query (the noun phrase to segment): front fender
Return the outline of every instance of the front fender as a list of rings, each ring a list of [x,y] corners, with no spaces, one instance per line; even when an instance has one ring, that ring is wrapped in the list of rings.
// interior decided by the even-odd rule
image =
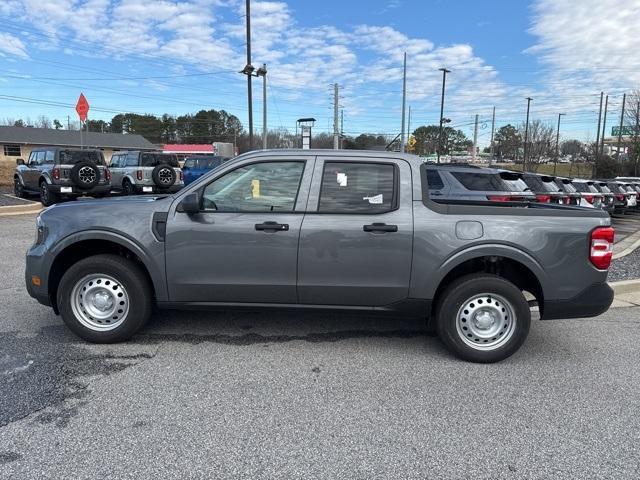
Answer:
[[[56,257],[65,249],[79,242],[89,240],[103,240],[112,242],[130,250],[139,258],[147,270],[153,284],[157,301],[167,301],[167,293],[166,280],[164,274],[164,244],[159,245],[160,251],[154,253],[156,258],[149,255],[134,238],[124,235],[121,233],[108,230],[87,230],[72,234],[60,240],[50,247],[50,261],[46,268],[46,272],[50,272]]]

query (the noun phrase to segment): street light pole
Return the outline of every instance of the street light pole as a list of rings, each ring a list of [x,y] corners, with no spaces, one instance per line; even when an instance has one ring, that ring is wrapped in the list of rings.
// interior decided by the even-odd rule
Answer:
[[[555,177],[556,174],[557,165],[559,154],[559,140],[560,126],[561,116],[566,115],[563,113],[559,113],[558,116],[557,130],[556,145],[554,168],[553,173]]]
[[[530,107],[530,103],[533,99],[531,97],[527,97],[527,111],[526,115],[525,134],[524,144],[523,159],[523,166],[522,171],[524,172],[526,169],[527,154],[528,134],[529,119]]]
[[[626,92],[623,96],[622,107],[621,112],[620,123],[619,127],[617,144],[616,161],[620,163],[620,153],[621,145],[622,133],[624,122],[624,116],[626,100]],[[620,166],[620,171],[622,171],[621,164]]]
[[[442,146],[443,136],[443,125],[444,103],[445,90],[446,78],[446,74],[451,71],[445,68],[438,69],[443,72],[442,86],[441,101],[441,105],[439,127],[439,133],[437,153],[437,163],[440,163],[440,158]]]

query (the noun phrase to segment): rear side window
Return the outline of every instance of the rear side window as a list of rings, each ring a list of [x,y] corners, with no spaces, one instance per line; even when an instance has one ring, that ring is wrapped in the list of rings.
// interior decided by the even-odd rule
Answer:
[[[456,172],[452,172],[453,177],[461,183],[466,189],[474,191],[511,191],[502,180],[498,174]]]
[[[55,152],[53,150],[49,150],[45,152],[45,163],[53,163],[54,161]]]
[[[326,213],[381,213],[393,210],[397,204],[396,169],[394,165],[379,163],[366,163],[326,162],[324,168],[318,211]]]
[[[444,188],[444,184],[440,175],[438,171],[430,169],[427,169],[427,182],[429,190],[439,190]]]
[[[93,150],[61,150],[59,154],[60,164],[69,165],[78,163],[82,161],[88,161],[94,163],[98,165],[105,165],[104,156],[103,158],[102,152]]]
[[[179,167],[178,159],[176,155],[169,154],[147,153],[141,153],[140,166],[145,167],[155,167],[161,164],[167,164],[175,168]]]

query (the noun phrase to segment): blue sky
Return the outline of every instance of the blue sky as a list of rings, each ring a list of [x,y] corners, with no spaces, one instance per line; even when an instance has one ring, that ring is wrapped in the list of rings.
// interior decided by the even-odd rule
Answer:
[[[400,130],[402,54],[408,52],[408,102],[412,108],[412,126],[438,122],[442,66],[449,68],[445,116],[471,137],[474,114],[481,115],[480,144],[489,141],[491,110],[495,105],[497,126],[524,121],[527,95],[533,97],[531,116],[555,124],[558,113],[562,112],[564,138],[595,139],[600,90],[610,93],[610,119],[619,114],[622,93],[640,87],[640,33],[636,27],[640,13],[640,0],[488,0],[483,2],[460,0],[285,1],[252,1],[253,65],[266,62],[269,70],[269,126],[293,129],[296,117],[317,117],[316,132],[332,130],[332,83],[339,82],[347,135],[367,132],[394,135]],[[72,106],[82,90],[92,106],[90,117],[108,120],[118,112],[183,114],[203,108],[225,109],[247,123],[246,81],[238,72],[244,65],[244,0],[145,1],[141,0],[3,0],[0,4],[0,118],[36,117],[43,115],[66,122],[67,115],[76,118]],[[254,83],[255,128],[261,128],[261,81]]]

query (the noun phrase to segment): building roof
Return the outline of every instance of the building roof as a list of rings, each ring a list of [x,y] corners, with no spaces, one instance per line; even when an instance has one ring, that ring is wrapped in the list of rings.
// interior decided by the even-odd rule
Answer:
[[[0,126],[0,143],[75,147],[80,146],[80,132],[73,130],[62,130],[25,127]],[[82,131],[82,145],[91,148],[103,148],[157,150],[157,146],[147,140],[142,135],[132,134],[104,133]]]
[[[178,153],[214,153],[214,149],[212,144],[166,144],[163,148],[163,152]]]

